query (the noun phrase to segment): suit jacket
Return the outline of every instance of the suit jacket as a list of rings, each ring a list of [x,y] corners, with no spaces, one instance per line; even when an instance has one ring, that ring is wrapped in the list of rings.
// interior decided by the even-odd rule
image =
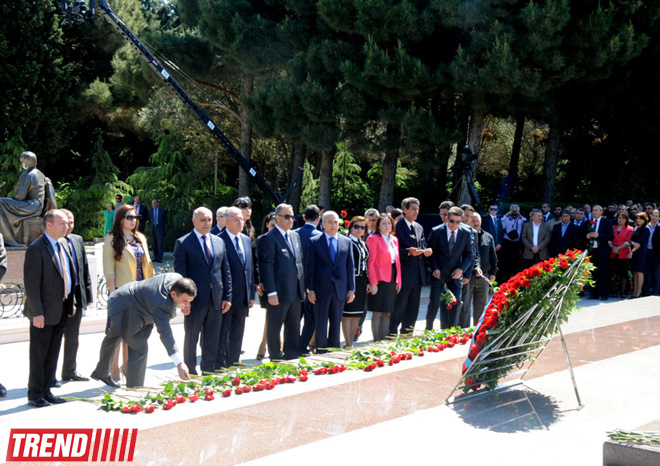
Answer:
[[[109,296],[107,306],[108,316],[124,334],[135,335],[148,325],[154,324],[167,351],[168,355],[174,354],[178,350],[173,336],[169,321],[176,316],[176,309],[170,294],[172,285],[182,277],[176,273],[165,273],[146,280],[131,282],[119,288]],[[143,325],[139,328],[124,328],[124,322],[136,322],[135,315],[140,315]],[[125,318],[128,314],[133,314],[131,319]]]
[[[660,221],[656,226],[656,227],[651,238],[651,242],[652,248],[653,249],[655,257],[660,258]],[[0,242],[1,240],[1,234],[0,236]],[[1,279],[1,274],[0,277]]]
[[[6,250],[4,246],[4,242],[2,234],[0,232],[0,281],[3,278],[7,270],[7,257]]]
[[[106,281],[110,279],[114,279],[116,289],[128,283],[136,280],[138,263],[136,258],[130,246],[126,244],[123,250],[121,259],[117,262],[114,257],[115,252],[112,246],[113,235],[109,234],[105,237],[103,249],[103,271]],[[141,264],[143,276],[143,280],[154,276],[153,264],[150,257],[146,238],[143,234],[138,234],[144,253]]]
[[[206,309],[211,303],[216,310],[222,309],[222,301],[232,302],[232,282],[225,244],[218,236],[209,234],[208,238],[212,245],[212,264],[208,262],[200,241],[193,230],[189,233],[177,239],[174,248],[174,268],[175,272],[193,280],[197,287],[197,295],[191,306],[191,312],[198,308]]]
[[[64,285],[64,279],[59,267],[59,263],[54,251],[48,239],[44,233],[28,247],[25,254],[24,271],[24,282],[26,299],[23,314],[31,320],[36,316],[44,316],[45,324],[51,326],[58,324],[62,318],[63,303],[65,298]],[[73,308],[65,310],[68,314],[72,314]],[[72,260],[68,258],[69,266],[73,267]],[[75,286],[72,282],[72,293]],[[73,300],[66,300],[72,304]]]
[[[277,292],[279,304],[291,303],[305,296],[305,288],[303,258],[303,252],[299,235],[294,231],[288,231],[288,235],[295,251],[290,248],[279,229],[276,227],[257,239],[257,249],[259,276],[266,290],[266,294]]]
[[[306,223],[304,225],[294,231],[298,233],[300,240],[303,252],[306,253],[308,245],[310,238],[319,236],[323,235],[323,232],[318,230],[312,224]]]
[[[578,247],[578,237],[579,231],[578,227],[571,222],[569,223],[563,236],[562,235],[562,224],[561,222],[553,227],[551,243],[551,254],[554,256],[565,253],[568,250],[574,249]]]
[[[76,265],[74,264],[79,277],[79,285],[75,291],[75,304],[77,311],[81,311],[87,309],[87,303],[93,301],[92,282],[87,257],[85,251],[83,238],[79,235],[73,234],[67,235],[71,240],[74,249]]]
[[[401,219],[396,224],[396,234],[399,244],[399,254],[401,266],[402,284],[403,288],[418,288],[427,284],[426,277],[426,261],[424,255],[416,256],[410,256],[408,253],[408,248],[422,248],[426,242],[423,228],[419,223],[415,222],[412,224],[413,230],[410,229],[405,219]]]
[[[593,255],[597,255],[602,258],[605,258],[609,256],[610,250],[608,242],[612,240],[614,235],[613,227],[611,221],[601,216],[600,221],[593,225],[594,231],[598,232],[599,236],[593,241],[598,245],[592,252]]]
[[[495,249],[496,245],[492,235],[482,229],[477,233],[477,243],[478,245],[477,250],[479,251],[480,259],[480,267],[484,275],[487,279],[490,275],[496,275],[498,270],[497,266],[498,262],[497,255]]]
[[[388,282],[392,281],[392,266],[391,257],[388,245],[384,237],[380,234],[373,234],[368,237],[366,242],[369,253],[367,262],[368,272],[368,280],[371,285],[377,285],[379,281]],[[395,262],[397,274],[396,280],[396,284],[402,286],[401,262],[398,252],[398,240],[395,236],[391,236],[392,240],[396,249],[396,258]]]
[[[224,241],[227,253],[226,254],[231,274],[232,290],[232,309],[240,308],[249,306],[249,301],[255,300],[254,272],[252,249],[252,240],[247,236],[240,232],[238,237],[243,249],[245,264],[240,258],[233,242],[225,228],[219,237]]]
[[[158,209],[158,225],[155,225],[155,220],[154,216],[155,212],[155,209],[149,209],[148,213],[150,225],[150,229],[153,234],[157,230],[164,233],[167,223],[167,213],[165,209],[159,206]]]
[[[146,223],[149,219],[148,209],[146,205],[142,204],[134,205],[135,208],[139,217],[138,231],[144,233],[145,231]]]
[[[498,216],[497,221],[493,222],[492,218],[489,214],[485,214],[482,218],[482,229],[487,232],[492,236],[494,240],[496,245],[501,244],[502,236],[502,227],[501,220]]]
[[[550,253],[550,244],[552,236],[552,231],[549,225],[542,221],[539,226],[538,238],[539,256],[539,260],[548,260]],[[525,223],[523,227],[521,238],[524,247],[523,248],[522,255],[523,259],[531,260],[535,256],[532,251],[533,243],[533,221]]]
[[[317,300],[326,300],[331,298],[333,288],[340,300],[345,300],[347,295],[348,291],[355,291],[354,268],[352,242],[345,236],[337,235],[336,253],[335,262],[332,261],[326,235],[322,234],[311,237],[304,254],[305,283],[308,289],[315,292]]]
[[[439,270],[442,282],[448,282],[453,271],[458,268],[462,270],[464,275],[473,268],[475,246],[472,242],[472,234],[466,228],[458,228],[456,232],[456,237],[455,244],[450,254],[449,249],[449,242],[447,236],[447,224],[442,224],[433,228],[429,237],[429,247],[433,248],[433,253],[430,257],[431,267],[432,271]]]

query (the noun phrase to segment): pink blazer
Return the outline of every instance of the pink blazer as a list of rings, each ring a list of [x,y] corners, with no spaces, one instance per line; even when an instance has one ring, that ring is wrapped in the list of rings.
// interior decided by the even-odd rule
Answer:
[[[619,233],[617,230],[619,225],[614,225],[613,229],[614,235],[612,242],[613,246],[619,246],[626,242],[630,243],[634,229],[630,226],[624,226]],[[618,255],[613,252],[610,252],[610,258],[627,259],[630,251],[630,247],[628,246],[619,250]]]
[[[370,285],[377,285],[379,281],[387,282],[391,282],[392,278],[392,265],[390,252],[385,238],[381,234],[377,233],[367,237],[366,243],[369,253],[369,257],[367,261],[368,273],[368,278]],[[391,235],[392,241],[394,245],[396,253],[396,272],[397,270],[396,285],[402,285],[400,258],[399,257],[398,240],[395,235]]]

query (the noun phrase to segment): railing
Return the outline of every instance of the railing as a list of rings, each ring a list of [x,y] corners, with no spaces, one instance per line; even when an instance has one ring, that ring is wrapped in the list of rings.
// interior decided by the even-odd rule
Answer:
[[[23,285],[18,283],[10,282],[3,283],[0,283],[0,318],[20,317],[26,299]]]

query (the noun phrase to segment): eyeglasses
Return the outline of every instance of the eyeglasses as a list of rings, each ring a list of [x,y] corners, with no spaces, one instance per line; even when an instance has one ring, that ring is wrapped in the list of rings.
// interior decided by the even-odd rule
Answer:
[[[352,225],[352,229],[353,228],[360,230],[366,230],[366,225]]]
[[[130,221],[134,220],[138,220],[139,218],[139,216],[134,216],[128,215],[130,216],[125,216],[124,218]]]
[[[449,219],[448,222],[452,224],[460,224],[463,223],[459,220],[455,220]]]
[[[489,211],[498,211],[498,208],[496,207],[493,207],[489,208]]]
[[[280,215],[278,214],[279,217],[282,217],[286,219],[287,220],[294,220],[295,218],[295,216],[290,214]]]

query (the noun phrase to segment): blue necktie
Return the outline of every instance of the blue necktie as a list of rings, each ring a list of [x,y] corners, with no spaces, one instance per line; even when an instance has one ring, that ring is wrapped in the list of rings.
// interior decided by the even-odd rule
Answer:
[[[212,260],[212,255],[207,243],[205,235],[202,235],[201,238],[204,244],[204,250],[207,261],[209,265],[212,264],[213,258]]]
[[[329,246],[331,259],[334,264],[336,257],[336,249],[335,242],[334,244],[335,239],[334,237],[330,237],[329,240],[330,240],[330,244]]]
[[[235,236],[235,244],[237,253],[240,259],[245,266],[245,258],[242,252],[239,244],[239,240],[238,236]]]

